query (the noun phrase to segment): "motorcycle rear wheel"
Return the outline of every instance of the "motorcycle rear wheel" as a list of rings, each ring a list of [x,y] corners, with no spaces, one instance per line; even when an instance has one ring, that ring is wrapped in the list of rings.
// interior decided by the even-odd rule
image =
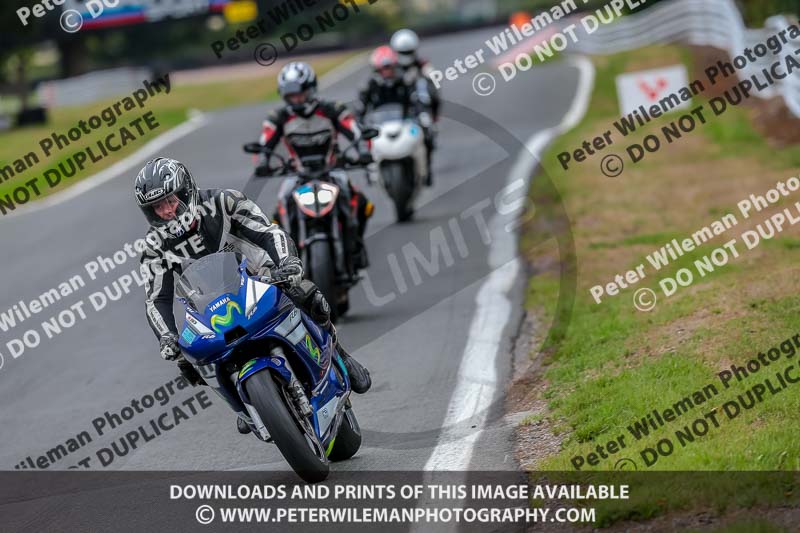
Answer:
[[[332,461],[341,461],[349,459],[357,453],[360,448],[362,441],[361,429],[351,406],[345,407],[345,414],[338,431],[331,452],[328,457]]]
[[[313,241],[308,247],[307,254],[309,277],[317,286],[330,304],[331,310],[331,320],[335,322],[339,315],[338,296],[335,267],[332,251],[329,242],[324,240]]]

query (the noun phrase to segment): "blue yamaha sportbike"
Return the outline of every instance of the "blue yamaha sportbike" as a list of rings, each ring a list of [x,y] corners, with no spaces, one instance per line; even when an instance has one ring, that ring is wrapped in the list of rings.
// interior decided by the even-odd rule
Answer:
[[[203,367],[207,383],[238,413],[249,423],[257,437],[267,442],[275,443],[291,467],[307,482],[320,482],[329,474],[329,462],[349,459],[360,449],[361,432],[349,400],[350,382],[343,363],[334,346],[333,338],[293,304],[279,287],[286,281],[247,275],[247,259],[239,263],[235,253],[215,253],[189,263],[176,285],[177,299],[187,308],[180,343],[185,358],[197,367]]]

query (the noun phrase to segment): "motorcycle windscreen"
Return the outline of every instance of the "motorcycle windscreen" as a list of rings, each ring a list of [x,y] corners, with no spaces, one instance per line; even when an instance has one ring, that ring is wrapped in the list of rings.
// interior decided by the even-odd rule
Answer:
[[[202,314],[207,306],[222,295],[229,293],[234,294],[238,293],[242,280],[236,254],[228,252],[211,254],[190,263],[176,284],[176,294],[185,299],[196,310]]]
[[[404,109],[402,104],[398,103],[391,103],[389,104],[385,104],[374,109],[367,116],[367,122],[371,124],[381,124],[390,121],[401,121],[405,119]]]

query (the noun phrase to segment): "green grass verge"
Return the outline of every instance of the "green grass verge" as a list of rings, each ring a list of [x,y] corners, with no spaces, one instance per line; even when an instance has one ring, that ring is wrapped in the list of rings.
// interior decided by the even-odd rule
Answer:
[[[600,158],[613,151],[623,155],[624,147],[680,117],[668,114],[625,140],[615,132],[616,144],[590,161],[564,171],[557,161],[557,153],[570,150],[610,128],[619,115],[614,78],[619,74],[682,62],[692,71],[692,57],[686,48],[657,47],[596,59],[597,77],[589,111],[581,125],[559,139],[542,158],[544,168],[558,189],[571,219],[577,254],[578,290],[568,329],[561,334],[558,345],[544,346],[540,354],[547,364],[544,375],[547,386],[540,395],[548,401],[547,423],[562,439],[561,451],[537,464],[537,470],[573,472],[572,457],[583,457],[623,435],[627,446],[594,465],[582,464],[582,471],[610,471],[621,457],[635,460],[640,471],[691,471],[800,470],[800,443],[792,426],[800,407],[800,384],[788,387],[728,421],[722,405],[791,365],[799,358],[784,359],[725,390],[716,374],[734,363],[740,365],[800,331],[800,301],[796,296],[798,231],[789,231],[748,253],[726,265],[666,299],[658,289],[657,281],[692,263],[741,233],[746,224],[739,226],[655,273],[644,257],[674,238],[682,239],[726,213],[737,213],[736,202],[753,192],[763,194],[778,181],[797,175],[800,148],[775,149],[753,129],[747,108],[734,108],[637,165],[630,165],[622,176],[610,180],[599,172]],[[709,486],[712,478],[688,480],[667,491],[661,483],[649,488],[646,477],[638,486],[639,496],[626,502],[604,502],[598,506],[602,526],[624,519],[653,517],[672,511],[703,507],[722,513],[733,501],[742,507],[785,505],[789,494],[797,493],[793,475],[790,489],[760,484],[745,485],[731,477],[726,487]],[[709,384],[715,384],[720,393],[637,441],[627,428],[656,409],[661,411]],[[548,323],[553,319],[560,283],[553,268],[544,266],[530,280],[525,305]],[[589,294],[589,288],[608,281],[641,263],[646,263],[647,279],[598,305]],[[681,445],[675,433],[710,413],[719,417],[719,426]],[[632,304],[633,292],[642,286],[654,289],[661,299],[653,313],[636,312]],[[675,451],[647,467],[640,453],[668,437]],[[520,246],[536,241],[540,227],[528,225]],[[528,257],[533,265],[548,265],[545,251]],[[541,202],[535,179],[530,196]],[[778,206],[787,207],[799,198],[791,197]],[[731,530],[747,530],[747,523]],[[701,97],[693,105],[706,104]],[[752,217],[760,222],[766,214]]]

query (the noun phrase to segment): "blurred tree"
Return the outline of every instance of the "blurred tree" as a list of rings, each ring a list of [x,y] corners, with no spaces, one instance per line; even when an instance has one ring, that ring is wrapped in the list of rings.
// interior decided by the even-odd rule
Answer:
[[[43,25],[34,20],[29,21],[27,25],[23,25],[17,14],[17,10],[27,5],[22,0],[3,3],[0,8],[0,84],[10,87],[19,98],[22,108],[27,108],[29,99],[30,85],[28,78],[28,72],[35,45],[44,40]]]
[[[746,23],[751,27],[758,27],[762,26],[765,20],[771,16],[778,14],[791,14],[795,16],[800,16],[800,0],[739,0],[739,4],[744,15]]]

